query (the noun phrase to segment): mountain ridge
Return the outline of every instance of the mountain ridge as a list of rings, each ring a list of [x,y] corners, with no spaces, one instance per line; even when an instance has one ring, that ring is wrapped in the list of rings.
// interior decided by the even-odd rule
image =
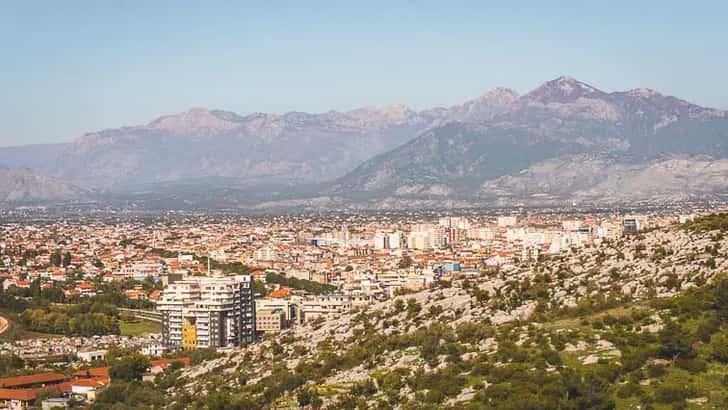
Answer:
[[[365,162],[343,177],[334,182],[327,193],[334,195],[348,195],[365,192],[375,196],[390,197],[404,194],[426,196],[468,195],[481,200],[489,197],[478,192],[480,186],[493,185],[492,181],[508,176],[518,180],[518,174],[540,164],[560,158],[567,162],[586,154],[598,157],[618,157],[623,166],[641,164],[639,169],[678,157],[698,160],[706,156],[716,161],[728,158],[728,116],[725,111],[701,107],[683,100],[645,89],[608,93],[569,77],[559,77],[516,99],[505,111],[484,124],[451,124],[431,129],[398,148]],[[501,184],[500,195],[524,198],[525,192],[507,192]],[[545,194],[564,198],[578,192],[550,191]],[[610,168],[606,168],[595,180],[608,179]],[[726,187],[722,182],[712,187],[725,193]],[[692,180],[699,180],[700,175],[694,175]]]
[[[549,179],[542,171],[560,160],[565,167],[581,158],[596,158],[595,168],[585,162],[586,169],[601,169],[603,174],[590,176],[594,181],[609,179],[609,172],[642,172],[677,157],[684,161],[721,161],[728,156],[728,111],[704,107],[645,88],[609,92],[567,76],[553,79],[522,95],[509,88],[498,87],[461,104],[417,111],[403,105],[364,107],[347,111],[328,111],[314,114],[294,111],[281,114],[257,113],[242,115],[230,111],[195,108],[179,113],[161,116],[145,124],[103,130],[82,135],[70,143],[45,148],[41,155],[32,147],[0,148],[0,166],[24,167],[87,189],[134,196],[135,188],[209,178],[240,181],[229,186],[255,194],[263,203],[329,197],[336,201],[380,200],[396,203],[398,199],[444,199],[451,196],[480,203],[500,199],[493,196],[530,198],[523,186],[546,186],[534,178]],[[581,191],[567,192],[561,187],[542,193],[560,202]],[[699,189],[699,195],[725,191],[722,183]],[[618,158],[617,165],[597,166],[605,158]],[[292,187],[287,194],[269,187]],[[701,180],[698,171],[687,179]],[[588,196],[599,202],[598,191]],[[676,181],[667,175],[664,181]]]

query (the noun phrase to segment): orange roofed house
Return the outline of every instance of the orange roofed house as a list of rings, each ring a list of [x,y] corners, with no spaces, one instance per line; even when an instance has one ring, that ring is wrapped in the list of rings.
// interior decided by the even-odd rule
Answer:
[[[21,409],[29,407],[33,404],[38,393],[46,391],[56,391],[64,393],[71,393],[71,385],[68,376],[58,373],[43,373],[39,374],[11,377],[0,378],[0,405],[10,409]]]

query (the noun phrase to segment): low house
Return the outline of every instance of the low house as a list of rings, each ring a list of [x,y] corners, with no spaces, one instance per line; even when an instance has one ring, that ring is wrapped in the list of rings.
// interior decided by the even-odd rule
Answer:
[[[87,379],[77,379],[70,382],[71,388],[71,393],[75,396],[77,396],[91,402],[96,400],[96,395],[110,383],[110,379],[106,378],[89,378]]]
[[[39,392],[54,391],[65,393],[70,393],[71,387],[68,381],[70,378],[64,374],[56,373],[42,373],[38,374],[12,377],[0,378],[0,404],[9,409],[23,409],[33,405]]]
[[[77,354],[78,358],[82,360],[87,362],[91,362],[104,359],[107,351],[103,349],[95,350],[79,351]]]

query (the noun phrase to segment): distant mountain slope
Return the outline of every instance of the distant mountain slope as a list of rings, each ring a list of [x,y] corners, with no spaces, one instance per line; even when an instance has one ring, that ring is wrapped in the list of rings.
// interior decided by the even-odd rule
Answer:
[[[114,184],[128,185],[171,181],[214,176],[271,182],[285,180],[310,182],[320,181],[341,175],[351,169],[352,165],[398,145],[430,124],[432,120],[404,109],[396,109],[342,114],[332,113],[317,115],[290,113],[281,116],[262,114],[240,117],[227,113],[196,109],[174,116],[163,117],[145,126],[108,130],[83,136],[74,142],[60,157],[54,175],[86,185],[109,188]]]
[[[343,175],[365,160],[399,146],[429,128],[454,120],[472,122],[485,121],[500,113],[518,97],[511,89],[497,89],[461,105],[415,112],[404,106],[392,106],[381,108],[363,108],[345,112],[331,111],[319,114],[291,112],[282,115],[259,113],[243,116],[226,111],[195,108],[179,114],[163,116],[145,125],[105,130],[84,135],[72,143],[50,147],[34,146],[0,149],[0,164],[11,166],[26,166],[81,185],[115,191],[132,189],[136,186],[213,177],[238,179],[234,184],[253,185],[292,183],[315,183],[329,180]]]
[[[0,166],[23,167],[84,187],[104,192],[116,201],[143,200],[149,203],[184,203],[184,207],[250,207],[286,205],[324,207],[334,204],[344,207],[395,207],[428,204],[500,204],[539,200],[549,203],[582,201],[607,202],[629,200],[631,191],[646,187],[639,196],[647,201],[666,201],[693,198],[713,199],[728,194],[721,180],[728,179],[723,161],[728,159],[728,112],[703,107],[644,88],[610,93],[569,77],[558,77],[525,94],[501,87],[460,105],[415,111],[403,106],[358,109],[345,112],[267,114],[257,113],[243,116],[232,112],[195,108],[179,114],[163,116],[147,124],[100,131],[83,135],[70,144],[0,148]]]
[[[515,99],[490,120],[478,123],[452,123],[431,129],[406,144],[363,163],[350,173],[334,182],[325,193],[353,197],[414,197],[451,196],[498,200],[498,195],[528,198],[535,193],[565,200],[573,195],[587,195],[586,180],[590,181],[588,197],[600,201],[620,184],[614,180],[614,172],[632,180],[632,189],[639,188],[638,172],[656,172],[662,163],[660,183],[644,178],[655,198],[678,191],[684,196],[695,194],[713,194],[715,189],[726,190],[725,184],[719,183],[721,178],[728,178],[728,172],[723,163],[710,170],[711,183],[701,184],[702,177],[697,169],[690,169],[691,160],[700,163],[728,159],[728,112],[705,108],[646,89],[607,93],[569,77],[561,77]],[[579,183],[564,184],[563,178],[578,172],[581,163],[589,171]],[[691,183],[676,185],[683,171],[692,175]],[[673,167],[668,165],[673,157],[679,157],[685,166]],[[608,162],[595,168],[589,157]],[[566,167],[572,174],[559,174]],[[527,178],[520,173],[527,169]]]
[[[89,192],[74,185],[73,185],[54,178],[34,173],[26,169],[18,169],[0,168],[0,201],[14,202],[19,201],[34,201],[65,200],[78,198],[87,194]]]
[[[674,157],[653,161],[629,163],[614,157],[584,154],[551,159],[535,164],[516,174],[503,176],[484,182],[477,193],[481,200],[504,205],[523,203],[538,205],[554,204],[565,201],[576,203],[626,204],[640,202],[669,202],[728,198],[728,159],[715,160],[707,157]]]
[[[0,147],[0,167],[17,168],[27,168],[42,172],[47,172],[55,167],[56,161],[61,153],[67,148],[69,144],[37,144],[30,145],[7,147]]]

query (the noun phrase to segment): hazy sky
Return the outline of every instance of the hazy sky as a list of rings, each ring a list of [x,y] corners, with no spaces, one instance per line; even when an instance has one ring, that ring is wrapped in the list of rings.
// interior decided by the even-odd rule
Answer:
[[[243,114],[252,112],[319,111],[401,103],[417,108],[460,103],[501,85],[524,92],[564,73],[608,91],[647,86],[706,106],[728,109],[728,2],[647,1],[519,2],[433,2],[336,2],[296,1],[288,3],[268,1],[234,2],[130,1],[7,1],[0,5],[0,145],[70,141],[84,132],[147,122],[161,115],[183,111],[194,106],[225,109]]]

